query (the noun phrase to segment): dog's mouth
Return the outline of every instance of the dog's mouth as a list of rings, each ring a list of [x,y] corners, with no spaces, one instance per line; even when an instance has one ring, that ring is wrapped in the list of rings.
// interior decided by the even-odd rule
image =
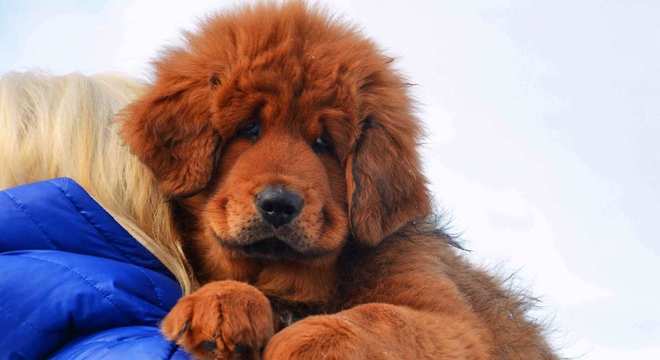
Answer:
[[[275,236],[271,236],[251,243],[242,245],[221,240],[218,236],[218,239],[221,245],[231,250],[237,255],[258,260],[277,261],[301,261],[307,259],[312,259],[325,256],[333,251],[318,249],[310,249],[305,251],[297,250],[285,241]]]
[[[223,245],[230,248],[241,255],[246,257],[265,260],[293,260],[308,257],[307,254],[298,251],[289,245],[284,241],[276,237],[271,237],[245,245],[240,245],[230,244],[223,242]]]

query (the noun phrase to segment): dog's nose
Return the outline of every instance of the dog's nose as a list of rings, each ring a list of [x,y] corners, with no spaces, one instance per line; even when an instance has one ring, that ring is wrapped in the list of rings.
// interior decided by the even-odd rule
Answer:
[[[290,223],[301,212],[303,205],[303,199],[297,194],[284,188],[283,186],[268,186],[256,196],[256,205],[263,219],[274,227],[278,227]]]

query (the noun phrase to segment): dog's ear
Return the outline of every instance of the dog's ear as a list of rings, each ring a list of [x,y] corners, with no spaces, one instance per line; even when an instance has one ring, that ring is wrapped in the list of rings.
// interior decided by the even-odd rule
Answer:
[[[382,113],[380,119],[377,115],[368,117],[360,123],[361,132],[355,143],[346,163],[349,215],[351,230],[355,239],[360,243],[367,246],[375,246],[384,238],[415,218],[426,216],[430,210],[429,198],[426,188],[426,181],[420,170],[416,146],[419,130],[413,119],[394,119]]]
[[[162,191],[170,197],[185,197],[203,190],[212,177],[221,139],[211,126],[210,98],[212,89],[218,82],[216,75],[195,74],[185,68],[180,54],[171,54],[157,69],[156,81],[144,95],[125,109],[123,118],[122,135],[134,154],[151,169],[159,183]]]

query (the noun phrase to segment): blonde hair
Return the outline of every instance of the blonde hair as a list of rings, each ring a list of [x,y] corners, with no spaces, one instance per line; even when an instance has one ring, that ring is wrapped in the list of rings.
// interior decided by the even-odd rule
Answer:
[[[143,91],[143,85],[133,80],[112,75],[87,76],[76,74],[57,76],[28,72],[24,73],[10,73],[0,77],[0,189],[50,178],[67,176],[75,180],[129,232],[170,270],[180,284],[185,295],[190,293],[195,283],[189,265],[185,259],[171,216],[171,208],[159,191],[153,175],[129,150],[118,134],[120,124],[115,115]]]

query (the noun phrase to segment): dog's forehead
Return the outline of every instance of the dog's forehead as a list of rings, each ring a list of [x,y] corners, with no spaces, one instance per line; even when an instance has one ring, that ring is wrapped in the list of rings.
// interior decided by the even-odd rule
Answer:
[[[313,133],[319,133],[319,123],[332,122],[340,122],[355,123],[360,113],[359,105],[360,99],[361,74],[353,70],[356,66],[346,59],[317,56],[314,52],[307,54],[296,54],[283,51],[280,57],[270,57],[270,61],[264,61],[262,57],[246,58],[230,68],[224,74],[224,80],[218,87],[213,103],[217,112],[233,116],[232,122],[241,121],[258,112],[262,120],[274,125],[297,125]]]
[[[189,35],[185,59],[180,63],[171,62],[172,68],[183,69],[196,78],[196,84],[211,84],[214,89],[212,97],[211,112],[221,133],[230,133],[236,125],[249,119],[259,110],[264,121],[312,128],[318,123],[330,123],[334,133],[345,132],[340,136],[348,138],[360,121],[373,110],[374,104],[388,102],[383,95],[388,93],[386,87],[396,87],[389,65],[391,59],[380,52],[376,45],[350,25],[330,19],[323,14],[301,7],[295,11],[269,7],[268,13],[241,13],[237,16],[219,16],[206,22],[199,32]]]
[[[251,56],[246,56],[229,68],[224,75],[232,88],[240,93],[257,95],[267,98],[277,99],[279,103],[299,104],[309,108],[344,106],[353,101],[369,76],[360,61],[347,56],[335,55],[323,55],[323,51],[317,51],[321,55],[316,55],[316,48],[310,49],[310,53],[299,54],[288,48],[280,49],[276,56],[266,56],[270,50],[264,50],[264,53]],[[268,58],[269,62],[262,58]]]

